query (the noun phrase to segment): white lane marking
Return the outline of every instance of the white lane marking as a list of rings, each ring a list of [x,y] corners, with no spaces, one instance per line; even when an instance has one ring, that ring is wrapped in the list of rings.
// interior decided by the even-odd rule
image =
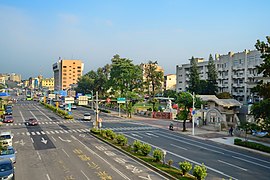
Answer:
[[[142,138],[144,138],[136,134],[131,133],[131,135],[137,137]]]
[[[49,131],[53,134],[55,134],[55,132],[53,131]]]
[[[40,132],[37,131],[36,134],[39,135],[40,135]]]
[[[226,161],[218,160],[220,162],[230,166],[235,167],[244,171],[247,171],[247,169],[242,168],[238,166],[234,165],[230,163],[224,162]]]
[[[49,124],[52,124],[52,122],[49,122]]]
[[[160,137],[158,136],[150,133],[146,133],[147,135],[155,137]]]
[[[60,132],[56,130],[54,130],[56,131],[54,132],[58,134]]]
[[[169,151],[169,150],[164,149],[162,150],[166,150],[166,152],[171,154],[182,159],[189,161],[197,165],[201,165],[202,164],[186,157],[182,156],[179,155]],[[215,172],[222,175],[232,179],[238,180],[238,179],[226,174],[225,173],[218,170],[205,165],[206,168]],[[161,148],[154,145],[149,143],[142,140],[140,140],[141,142],[151,145],[152,147],[160,149]],[[131,136],[126,133],[122,133],[126,135],[125,136],[130,138],[132,139],[139,140]]]
[[[75,130],[71,130],[76,133],[77,131],[74,129]]]
[[[32,135],[35,135],[35,132],[31,132]]]
[[[265,166],[261,164],[250,161],[239,157],[233,156],[232,157],[246,162],[247,162],[260,166],[265,168],[270,169],[270,167],[269,166]]]
[[[44,113],[36,107],[36,109],[48,119],[51,121],[53,120],[50,118]]]
[[[72,135],[71,136],[72,138],[76,140],[81,144],[90,152],[101,159],[111,167],[111,169],[112,169],[125,179],[131,180],[126,176],[126,175],[117,169],[105,159],[91,149],[75,137]]]
[[[87,180],[90,180],[82,170],[81,169],[81,173],[85,176]]]
[[[76,130],[80,133],[82,132],[78,129]]]
[[[41,157],[38,151],[37,150],[37,154],[40,160],[41,160]]]
[[[169,145],[185,150],[189,150],[187,149],[182,147],[172,144]]]
[[[41,131],[41,134],[45,135],[45,132],[43,131]]]
[[[66,133],[70,133],[66,130],[62,130]]]
[[[22,135],[25,135],[25,132],[22,132]]]
[[[34,142],[33,138],[32,137],[31,140],[33,144]]]
[[[159,132],[159,134],[164,134],[169,136],[173,136],[179,139],[179,138],[184,140],[185,141],[189,141],[204,145],[209,147],[212,148],[218,149],[222,151],[228,152],[239,155],[240,156],[246,157],[252,159],[266,163],[270,164],[270,161],[267,161],[260,159],[250,156],[240,153],[239,153],[229,150],[223,148],[217,147],[213,145],[211,145],[195,140],[189,139],[191,138],[186,138],[171,134],[170,134],[163,132]]]
[[[70,157],[66,151],[62,148],[62,151],[69,157]]]
[[[48,134],[50,134],[50,132],[48,131],[45,132]]]
[[[60,133],[65,133],[61,130],[59,130]]]
[[[56,139],[52,136],[51,136],[54,141],[56,142]]]
[[[48,180],[50,180],[50,178],[48,174],[46,174]]]
[[[17,126],[17,123],[13,124],[16,126]]]
[[[45,122],[45,124],[48,124],[48,122]]]
[[[224,153],[222,152],[211,149],[198,145],[183,141],[184,140],[180,140],[176,138],[170,137],[160,134],[159,133],[160,136],[170,139],[172,139],[179,142],[191,145],[192,146],[199,147],[199,148],[214,152],[219,154],[223,154],[224,156]]]
[[[31,134],[29,132],[25,132],[27,133],[25,134],[29,136]]]
[[[25,121],[25,120],[23,116],[21,111],[19,111],[21,116],[23,120],[24,123]]]
[[[38,120],[38,118],[34,115],[32,111],[29,110],[29,111],[36,120]]]

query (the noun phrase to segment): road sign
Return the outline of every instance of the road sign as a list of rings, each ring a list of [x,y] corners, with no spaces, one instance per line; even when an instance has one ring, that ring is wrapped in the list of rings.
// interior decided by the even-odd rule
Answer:
[[[85,97],[86,95],[89,99],[93,97],[92,96],[91,94],[85,94]]]
[[[88,97],[86,96],[79,96],[79,100],[78,104],[81,105],[88,105]]]
[[[126,102],[126,98],[117,98],[117,103],[125,103]]]
[[[73,104],[74,102],[74,98],[72,97],[65,97],[65,103],[68,104]]]

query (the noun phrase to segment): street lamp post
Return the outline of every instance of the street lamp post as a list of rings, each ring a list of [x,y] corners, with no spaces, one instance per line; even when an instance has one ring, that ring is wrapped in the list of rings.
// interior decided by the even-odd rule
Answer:
[[[195,95],[193,91],[192,97],[193,101],[192,114],[192,129],[193,127],[192,132],[193,137],[195,135],[194,128],[195,119],[194,115],[195,111]]]
[[[192,105],[192,134],[194,137],[195,133],[195,127],[193,126],[195,126],[194,122],[195,124],[195,119],[194,115],[195,111],[195,94],[193,91],[192,95],[190,92],[186,92],[192,96],[192,102],[193,100]]]

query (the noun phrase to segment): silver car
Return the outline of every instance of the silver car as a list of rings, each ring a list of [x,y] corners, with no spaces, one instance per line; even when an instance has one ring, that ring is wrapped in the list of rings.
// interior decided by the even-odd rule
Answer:
[[[12,162],[13,163],[17,162],[16,161],[16,152],[12,146],[8,146],[1,151],[0,152],[0,158],[3,159],[10,159]]]

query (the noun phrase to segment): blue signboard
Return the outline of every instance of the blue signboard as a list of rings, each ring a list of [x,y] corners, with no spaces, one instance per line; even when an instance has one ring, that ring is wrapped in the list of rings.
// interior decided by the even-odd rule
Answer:
[[[77,100],[79,96],[83,96],[83,93],[77,93],[76,96]]]

